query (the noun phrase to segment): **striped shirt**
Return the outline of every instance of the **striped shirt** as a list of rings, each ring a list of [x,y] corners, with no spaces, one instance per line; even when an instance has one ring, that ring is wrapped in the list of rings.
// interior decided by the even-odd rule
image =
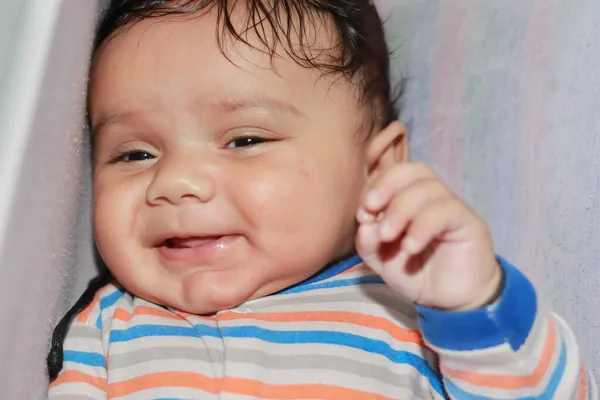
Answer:
[[[505,286],[498,300],[488,307],[468,312],[444,312],[414,306],[394,293],[356,256],[327,268],[308,280],[275,294],[208,316],[192,315],[157,305],[131,295],[116,284],[109,285],[98,292],[94,300],[72,323],[65,343],[63,371],[49,389],[49,399],[327,399],[336,400],[525,398],[530,399],[597,399],[597,391],[591,377],[582,366],[573,334],[561,319],[538,309],[535,292],[527,279],[512,266],[500,259],[505,272]]]

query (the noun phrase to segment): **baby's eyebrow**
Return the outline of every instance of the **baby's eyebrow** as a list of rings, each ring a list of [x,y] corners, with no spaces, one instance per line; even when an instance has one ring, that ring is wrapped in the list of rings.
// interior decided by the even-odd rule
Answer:
[[[271,97],[263,96],[254,96],[254,97],[231,99],[222,99],[214,101],[209,104],[210,108],[223,113],[231,113],[245,109],[260,108],[279,111],[303,118],[307,118],[306,114],[301,111],[291,103]],[[132,110],[111,114],[102,115],[92,124],[92,133],[96,134],[109,125],[114,124],[134,121],[148,117],[148,111],[144,110]]]
[[[254,97],[231,99],[224,99],[213,102],[210,106],[222,112],[231,113],[245,109],[258,108],[268,109],[285,112],[303,118],[307,118],[307,116],[291,103],[271,97],[261,96],[254,96]]]
[[[91,130],[93,134],[97,134],[99,132],[104,128],[109,125],[124,122],[132,121],[143,117],[146,113],[140,110],[132,110],[134,111],[119,112],[121,113],[103,115],[92,125]]]

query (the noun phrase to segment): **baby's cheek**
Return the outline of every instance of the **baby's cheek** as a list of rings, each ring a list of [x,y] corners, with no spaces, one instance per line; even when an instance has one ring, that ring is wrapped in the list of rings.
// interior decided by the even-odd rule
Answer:
[[[136,220],[137,212],[135,190],[132,188],[128,189],[119,185],[112,186],[108,185],[102,186],[96,184],[94,195],[94,231],[100,252],[106,258],[115,258],[126,244],[130,244],[136,233]]]
[[[305,182],[310,182],[313,178],[314,173],[316,168],[311,164],[313,163],[308,163],[305,159],[301,159],[298,166],[299,178]]]
[[[123,238],[121,225],[115,217],[116,210],[111,210],[110,204],[104,201],[103,197],[99,197],[95,204],[94,217],[94,234],[99,252],[106,264],[111,267],[118,264],[119,259],[118,254],[120,252],[119,245]]]
[[[314,169],[309,166],[306,161],[300,158],[287,160],[285,163],[274,163],[268,167],[254,170],[249,169],[245,171],[248,175],[247,184],[247,191],[251,193],[256,205],[266,210],[271,209],[285,208],[290,205],[289,201],[302,197],[303,193],[312,188],[315,174]]]

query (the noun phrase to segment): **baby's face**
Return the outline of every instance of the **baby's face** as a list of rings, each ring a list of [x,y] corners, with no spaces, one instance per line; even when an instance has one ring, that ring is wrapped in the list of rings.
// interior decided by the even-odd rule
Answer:
[[[364,182],[365,138],[356,133],[362,117],[354,86],[339,77],[323,78],[318,70],[301,67],[289,59],[276,59],[272,67],[269,56],[238,43],[233,49],[228,41],[227,59],[219,49],[215,35],[216,18],[211,15],[187,20],[146,20],[117,35],[98,54],[93,67],[89,103],[94,135],[94,211],[96,240],[103,259],[124,287],[147,300],[193,313],[208,313],[232,307],[245,301],[272,293],[307,278],[328,262],[352,252],[355,232],[355,214]],[[317,44],[326,45],[325,32],[318,32]]]

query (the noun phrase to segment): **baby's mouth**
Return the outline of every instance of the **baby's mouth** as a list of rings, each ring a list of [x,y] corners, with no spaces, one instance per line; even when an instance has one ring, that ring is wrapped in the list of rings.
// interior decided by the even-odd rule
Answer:
[[[211,243],[219,239],[221,237],[216,236],[212,237],[190,237],[180,238],[176,237],[167,239],[162,243],[161,247],[166,247],[170,249],[185,249],[201,247]]]
[[[199,236],[177,237],[171,237],[161,241],[155,245],[155,249],[162,260],[167,261],[167,267],[172,268],[178,268],[191,266],[196,267],[200,265],[207,266],[214,266],[218,264],[218,260],[230,251],[239,237],[239,235],[218,235],[214,236]]]

